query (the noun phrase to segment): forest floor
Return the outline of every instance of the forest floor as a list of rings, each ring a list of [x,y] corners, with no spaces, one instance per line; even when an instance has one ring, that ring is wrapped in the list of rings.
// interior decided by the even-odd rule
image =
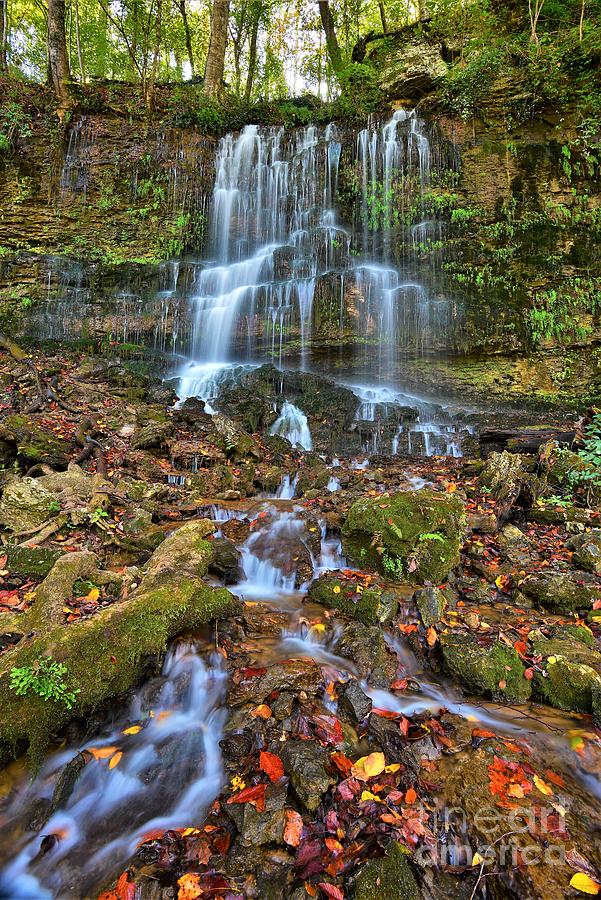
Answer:
[[[527,453],[475,453],[463,458],[383,457],[327,461],[259,433],[249,434],[227,416],[209,416],[195,400],[176,407],[170,389],[121,361],[62,354],[36,360],[42,391],[26,361],[0,356],[1,463],[0,634],[0,732],[6,768],[0,778],[0,821],[7,836],[0,851],[3,895],[126,898],[416,897],[568,897],[600,890],[601,645],[601,504],[592,483],[568,484],[564,459],[548,443]],[[15,690],[15,669],[25,670],[23,694]],[[202,688],[190,657],[204,661]],[[160,674],[167,645],[181,634],[167,663]],[[54,675],[44,669],[50,659],[67,667]],[[43,674],[51,679],[50,699],[43,699]]]

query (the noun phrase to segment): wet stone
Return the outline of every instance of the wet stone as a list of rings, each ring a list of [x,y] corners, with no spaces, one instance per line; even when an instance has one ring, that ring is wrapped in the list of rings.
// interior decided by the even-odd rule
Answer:
[[[265,810],[259,813],[251,803],[225,805],[226,810],[236,825],[241,835],[242,844],[246,846],[259,846],[273,842],[282,843],[285,820],[284,809],[287,797],[288,785],[285,779],[268,786],[265,793]]]
[[[599,596],[600,590],[597,580],[591,576],[581,572],[575,572],[566,574],[552,573],[530,576],[520,582],[519,587],[522,593],[536,603],[557,614],[569,614],[584,609],[590,609],[595,599]]]
[[[323,796],[329,788],[336,783],[336,779],[329,775],[325,768],[329,761],[329,756],[328,752],[312,741],[300,741],[292,740],[284,744],[280,754],[283,761],[286,773],[290,776],[291,783],[300,801],[309,811],[314,812],[319,805]]]
[[[361,722],[371,711],[372,706],[372,702],[369,696],[364,692],[359,684],[356,680],[351,680],[341,689],[339,702],[341,709],[350,714],[357,722]]]
[[[321,682],[321,673],[316,663],[311,660],[300,659],[270,666],[264,674],[250,678],[232,687],[228,699],[232,706],[239,706],[245,703],[254,703],[258,704],[266,700],[272,692],[291,691],[304,691],[310,696],[315,694]]]
[[[446,606],[446,599],[443,593],[439,588],[429,587],[417,591],[414,596],[423,624],[427,628],[441,620]]]
[[[575,536],[570,539],[567,544],[568,548],[573,550],[573,561],[577,566],[585,571],[597,575],[601,575],[601,529],[594,529],[584,534]]]

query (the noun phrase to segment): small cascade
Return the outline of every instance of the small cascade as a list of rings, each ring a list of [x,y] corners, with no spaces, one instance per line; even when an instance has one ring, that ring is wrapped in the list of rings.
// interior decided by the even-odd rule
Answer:
[[[292,479],[290,475],[283,476],[282,480],[277,490],[276,495],[276,499],[292,500],[295,496],[299,477],[298,472]]]
[[[239,377],[251,367],[236,364],[212,363],[197,363],[189,362],[180,370],[177,390],[180,401],[193,397],[197,397],[205,402],[205,411],[211,415],[216,412],[213,406],[220,392],[223,388],[235,385]]]
[[[32,837],[30,831],[15,839],[14,860],[0,873],[0,895],[9,897],[36,898],[96,896],[100,886],[110,880],[109,872],[117,876],[144,836],[152,831],[191,827],[200,822],[224,783],[219,743],[226,716],[224,707],[226,676],[222,658],[217,656],[207,665],[192,643],[180,642],[173,647],[165,661],[163,677],[143,686],[133,700],[129,712],[112,731],[77,750],[61,751],[51,757],[33,783],[25,783],[8,810],[4,828],[6,837],[37,804],[52,797],[57,782],[69,761],[86,750],[90,758],[76,780],[65,805],[55,811],[40,833]]]
[[[293,511],[279,511],[274,508],[267,511],[267,517],[258,522],[253,532],[242,547],[242,565],[246,580],[231,590],[241,596],[265,600],[275,596],[294,593],[297,582],[297,567],[299,558],[303,553],[310,561],[311,555],[305,543],[305,521]]]
[[[332,493],[338,491],[341,487],[341,483],[339,479],[335,476],[331,476],[326,486],[328,491]]]
[[[270,429],[270,434],[280,436],[286,439],[291,443],[293,447],[306,450],[312,450],[312,440],[307,417],[298,407],[286,400],[283,405],[279,416]]]

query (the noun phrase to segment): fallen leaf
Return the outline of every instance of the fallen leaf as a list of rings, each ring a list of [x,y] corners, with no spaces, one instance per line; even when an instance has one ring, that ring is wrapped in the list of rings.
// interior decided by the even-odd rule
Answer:
[[[203,892],[199,885],[200,876],[198,874],[188,873],[178,879],[178,885],[179,889],[178,894],[178,900],[196,900],[201,896]]]
[[[121,751],[117,751],[111,758],[109,762],[109,768],[112,769],[116,767],[120,762],[123,755]]]
[[[597,895],[601,888],[601,886],[586,874],[578,871],[570,880],[570,886],[583,893],[591,895]]]
[[[89,753],[91,753],[94,758],[100,760],[108,758],[113,756],[118,750],[118,748],[113,746],[108,747],[96,748],[86,748]]]
[[[138,733],[142,730],[142,726],[138,725],[134,725],[124,730],[123,733],[125,735],[134,735]]]
[[[317,884],[318,886],[326,896],[332,900],[344,900],[344,895],[341,889],[335,885],[326,882],[322,882]]]
[[[283,837],[284,841],[290,846],[295,847],[299,846],[301,838],[303,826],[303,821],[301,815],[297,812],[290,809],[285,809],[285,827]]]
[[[552,796],[553,792],[552,788],[542,779],[538,775],[534,775],[533,780],[535,785],[541,793],[547,796]]]
[[[414,803],[417,798],[417,794],[415,790],[411,786],[407,791],[405,795],[405,802],[410,805]]]
[[[260,767],[268,776],[271,782],[275,782],[284,775],[284,766],[282,760],[276,755],[266,751],[261,751],[260,756]]]
[[[366,780],[381,774],[384,770],[386,764],[384,754],[380,752],[375,752],[356,761],[351,770],[352,774],[359,780]]]
[[[265,704],[261,704],[250,712],[251,717],[256,718],[269,719],[272,713],[270,707]]]

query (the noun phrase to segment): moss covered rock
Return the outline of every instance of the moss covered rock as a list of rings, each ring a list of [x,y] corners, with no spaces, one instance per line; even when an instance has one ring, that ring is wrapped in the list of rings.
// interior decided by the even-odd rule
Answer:
[[[446,632],[440,635],[440,642],[445,664],[450,673],[469,690],[482,695],[509,702],[524,702],[531,696],[531,683],[524,675],[524,668],[516,651],[497,640],[489,647],[480,646],[470,634]]]
[[[7,557],[6,568],[13,574],[28,576],[45,577],[51,570],[58,558],[62,555],[61,551],[38,547],[31,547],[16,545],[5,545],[1,551]]]
[[[427,490],[384,495],[374,499],[362,498],[351,506],[342,530],[344,553],[355,562],[371,564],[385,574],[399,580],[441,582],[459,561],[459,552],[466,525],[464,504],[459,498]]]
[[[17,533],[32,531],[60,512],[60,505],[52,493],[32,478],[14,479],[5,487],[0,504],[0,523],[12,531]]]
[[[546,677],[537,672],[535,680],[535,689],[538,695],[546,702],[559,709],[589,713],[593,711],[593,699],[601,689],[601,676],[590,665],[574,662],[562,656],[551,656],[545,661]]]
[[[12,435],[17,445],[17,455],[24,465],[31,466],[44,463],[56,469],[67,469],[71,448],[69,442],[56,436],[53,432],[41,427],[26,416],[18,415],[7,416],[3,424],[8,433]]]
[[[15,648],[5,653],[0,662],[0,742],[12,750],[22,741],[29,742],[32,753],[37,756],[72,715],[87,715],[100,704],[128,690],[143,673],[147,659],[163,652],[169,640],[183,631],[195,629],[216,618],[223,618],[240,612],[242,603],[225,589],[212,587],[202,581],[212,556],[212,545],[204,539],[214,525],[201,520],[182,527],[164,542],[150,560],[140,584],[127,601],[117,602],[88,619],[65,626],[56,626],[21,641]],[[69,690],[78,691],[73,710],[55,701],[45,701],[32,692],[20,698],[10,688],[11,668],[31,665],[46,655],[65,664],[68,670],[65,681]]]
[[[386,856],[372,860],[363,866],[355,882],[354,893],[355,900],[417,900],[421,900],[422,894],[409,863],[409,851],[400,843],[394,842],[389,845]]]
[[[440,589],[435,587],[428,587],[416,591],[414,598],[418,608],[423,625],[427,628],[436,623],[441,619],[447,604],[446,597]]]
[[[519,583],[519,589],[526,597],[554,613],[568,615],[577,611],[591,608],[595,599],[601,595],[601,591],[595,579],[582,573],[563,574],[559,573],[541,573],[528,577]]]
[[[398,608],[398,601],[394,593],[375,586],[363,589],[355,584],[340,578],[326,574],[312,582],[309,589],[309,595],[310,599],[331,609],[335,609],[367,625],[384,624],[391,621]]]
[[[586,571],[597,575],[601,575],[601,529],[594,529],[589,532],[572,537],[568,542],[569,549],[573,550],[573,561],[580,568]]]

